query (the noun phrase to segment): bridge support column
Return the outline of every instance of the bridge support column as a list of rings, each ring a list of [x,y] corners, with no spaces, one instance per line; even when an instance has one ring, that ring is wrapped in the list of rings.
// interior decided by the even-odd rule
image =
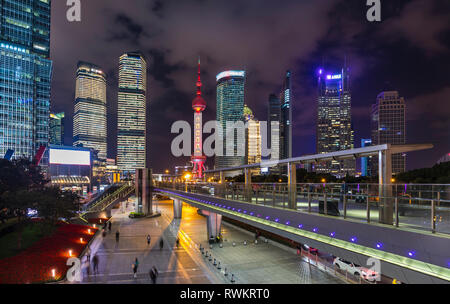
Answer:
[[[288,205],[289,209],[293,209],[296,210],[297,208],[297,198],[296,177],[296,164],[294,163],[288,163],[287,168],[288,166]]]
[[[249,168],[246,168],[244,169],[245,183],[244,189],[245,193],[245,200],[248,202],[252,202],[252,193],[251,176],[251,172]]]
[[[136,212],[141,213],[145,215],[150,215],[153,213],[152,202],[152,170],[147,168],[142,169],[136,169],[135,178],[135,192],[137,201],[136,204]]]
[[[226,183],[223,170],[222,172],[221,170],[219,173],[219,178],[218,193],[217,195],[221,197],[225,197],[226,193]]]
[[[173,205],[174,219],[181,219],[182,217],[182,201],[178,199],[173,199]]]
[[[202,214],[206,216],[207,218],[207,231],[208,235],[207,236],[209,241],[213,241],[217,240],[218,235],[220,238],[221,234],[221,226],[222,216],[223,215],[204,210],[202,210]]]
[[[389,150],[379,151],[378,154],[379,181],[379,201],[380,205],[379,210],[379,222],[385,224],[393,225],[393,208],[392,187],[390,186],[392,175],[392,156]]]

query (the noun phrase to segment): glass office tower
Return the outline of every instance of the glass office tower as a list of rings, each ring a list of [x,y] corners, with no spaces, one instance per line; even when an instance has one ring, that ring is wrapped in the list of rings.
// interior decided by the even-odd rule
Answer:
[[[136,169],[146,167],[146,87],[147,79],[146,75],[147,65],[144,56],[139,53],[133,52],[124,54],[120,57],[119,64],[119,80],[118,103],[118,128],[117,151],[117,165],[120,171],[132,172]]]
[[[107,120],[106,115],[107,111],[106,104],[106,75],[99,67],[93,64],[79,61],[76,78],[75,102],[73,122],[73,145],[91,148],[98,151],[98,158],[106,160],[107,156]]]
[[[49,123],[50,91],[52,67],[52,62],[49,58],[50,54],[50,14],[51,6],[50,0],[45,1],[37,0],[5,0],[0,2],[0,116],[0,157],[2,157],[8,149],[14,150],[13,158],[25,157],[31,159],[40,146],[47,146],[49,139]]]
[[[351,124],[351,95],[350,90],[348,69],[343,69],[337,73],[326,73],[320,68],[318,78],[318,109],[316,145],[317,153],[327,153],[354,148],[353,132]],[[329,173],[342,178],[345,174],[354,175],[356,164],[355,160],[340,160],[342,161],[332,160],[334,161],[322,162],[316,165],[316,171],[322,173]]]
[[[246,124],[246,159],[245,163],[250,164],[261,163],[261,131],[260,122],[255,118],[251,109],[245,104],[243,112],[244,114],[244,120]],[[260,169],[253,169],[252,171],[256,173],[260,173]]]
[[[361,160],[361,176],[371,176],[372,171],[371,170],[371,156],[367,156],[369,157],[362,157]],[[372,140],[370,139],[361,139],[361,147],[367,147],[372,145]]]
[[[376,103],[372,105],[371,114],[371,137],[373,145],[385,144],[386,143],[397,145],[406,144],[405,102],[404,98],[399,96],[398,91],[387,91],[385,92],[381,92],[377,97]],[[401,153],[392,155],[392,172],[393,174],[405,172],[406,166],[406,154]],[[372,162],[372,166],[374,175],[378,175],[378,162],[374,159]]]
[[[53,145],[64,145],[64,133],[65,113],[63,112],[59,113],[50,113],[49,139],[49,143]]]
[[[245,71],[225,71],[220,73],[216,76],[217,86],[217,100],[216,119],[222,128],[223,134],[223,156],[216,155],[215,160],[215,168],[226,168],[244,165],[245,161],[245,136],[239,136],[237,130],[232,131],[228,129],[229,135],[227,136],[226,122],[234,123],[239,121],[243,123],[244,95],[245,75]],[[233,147],[233,155],[226,155],[227,140]],[[225,176],[233,176],[241,173],[239,171],[231,171],[225,172]],[[239,155],[239,151],[244,151],[244,155]],[[231,138],[233,134],[234,132],[234,139]]]

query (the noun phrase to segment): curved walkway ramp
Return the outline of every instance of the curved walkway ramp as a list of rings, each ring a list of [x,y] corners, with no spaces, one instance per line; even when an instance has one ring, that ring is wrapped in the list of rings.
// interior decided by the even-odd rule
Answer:
[[[445,234],[427,232],[375,223],[366,223],[349,219],[345,220],[328,215],[304,213],[300,211],[268,206],[264,206],[202,194],[191,193],[162,187],[152,189],[174,199],[178,199],[197,208],[228,217],[285,237],[300,243],[305,243],[320,250],[351,261],[368,268],[379,261],[382,274],[406,283],[450,283],[450,236]]]

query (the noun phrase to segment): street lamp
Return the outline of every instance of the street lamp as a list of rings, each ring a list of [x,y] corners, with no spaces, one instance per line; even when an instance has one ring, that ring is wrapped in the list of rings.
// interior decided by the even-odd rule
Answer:
[[[189,178],[190,180],[191,175],[188,173],[187,172],[184,176],[185,182],[185,192],[188,192],[187,188],[188,182]]]
[[[166,174],[169,174],[169,170],[167,168],[165,171]]]

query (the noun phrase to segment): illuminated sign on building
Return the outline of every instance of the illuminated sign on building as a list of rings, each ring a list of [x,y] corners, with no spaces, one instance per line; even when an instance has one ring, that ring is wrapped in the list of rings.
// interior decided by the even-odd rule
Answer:
[[[341,79],[342,77],[342,75],[341,74],[338,74],[334,75],[327,75],[327,79],[330,80]]]
[[[223,78],[230,77],[244,77],[245,75],[245,71],[240,71],[233,70],[229,71],[225,71],[220,73],[216,76],[216,81],[218,81]]]
[[[49,153],[50,161],[49,159],[50,164],[73,165],[84,165],[91,166],[91,155],[90,151],[73,150],[65,149],[58,149],[50,148]]]

